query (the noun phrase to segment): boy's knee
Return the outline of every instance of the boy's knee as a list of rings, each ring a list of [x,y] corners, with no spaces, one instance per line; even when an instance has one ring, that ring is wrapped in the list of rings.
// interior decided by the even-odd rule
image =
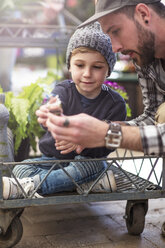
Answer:
[[[20,178],[21,178],[20,175],[22,170],[21,169],[21,165],[17,165],[13,168],[12,173],[13,173],[15,177]]]
[[[19,164],[17,165],[13,168],[12,173],[13,173],[15,177],[22,179],[22,178],[29,177],[30,172],[31,174],[31,169],[29,165],[23,164]]]
[[[156,124],[160,123],[159,124],[165,123],[165,102],[159,106],[156,113],[155,118]]]

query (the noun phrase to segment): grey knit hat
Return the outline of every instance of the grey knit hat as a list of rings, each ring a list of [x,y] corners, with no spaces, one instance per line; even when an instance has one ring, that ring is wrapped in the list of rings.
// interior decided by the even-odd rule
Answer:
[[[73,50],[79,47],[88,47],[93,49],[101,53],[106,60],[109,66],[109,74],[112,72],[116,61],[116,59],[115,55],[112,50],[112,46],[110,38],[108,35],[104,34],[99,23],[100,22],[96,22],[82,28],[77,29],[70,39],[67,49],[66,56],[66,63],[69,70],[70,66],[70,58]]]

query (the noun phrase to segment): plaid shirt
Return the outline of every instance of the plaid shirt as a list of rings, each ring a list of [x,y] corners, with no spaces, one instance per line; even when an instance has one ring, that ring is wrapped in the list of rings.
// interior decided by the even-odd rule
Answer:
[[[143,114],[136,118],[128,122],[128,124],[133,125],[140,126],[140,130],[144,152],[144,154],[153,155],[165,155],[165,124],[155,126],[155,115],[158,108],[165,100],[165,77],[162,73],[161,64],[160,60],[157,59],[149,66],[142,69],[139,66],[135,65],[139,80],[140,85],[142,90],[143,98],[144,110]]]

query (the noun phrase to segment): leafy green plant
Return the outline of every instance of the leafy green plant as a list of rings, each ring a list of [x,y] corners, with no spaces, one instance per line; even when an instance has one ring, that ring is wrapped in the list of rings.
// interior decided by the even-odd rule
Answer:
[[[39,78],[36,82],[22,88],[21,92],[17,96],[12,92],[5,92],[5,105],[9,111],[10,116],[8,126],[12,131],[14,137],[15,151],[15,155],[16,155],[23,139],[29,138],[31,148],[36,152],[36,137],[40,138],[43,135],[44,131],[38,123],[37,118],[35,113],[36,111],[42,103],[45,92],[50,93],[52,89],[51,86],[55,78],[50,75],[46,76],[48,77],[43,78]],[[0,93],[4,92],[0,88]]]

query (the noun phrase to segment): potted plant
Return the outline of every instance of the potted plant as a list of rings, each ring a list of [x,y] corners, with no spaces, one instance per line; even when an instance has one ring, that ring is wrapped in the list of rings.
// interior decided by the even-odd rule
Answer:
[[[41,127],[37,121],[37,118],[35,113],[36,111],[42,103],[45,94],[49,94],[53,88],[51,86],[55,78],[50,74],[44,78],[39,78],[36,82],[22,88],[21,92],[17,96],[12,92],[5,92],[5,105],[9,111],[9,115],[10,115],[9,119],[8,126],[11,130],[13,134],[14,142],[14,155],[18,158],[14,160],[20,161],[27,158],[29,151],[30,146],[35,153],[37,149],[37,138],[39,138],[43,135],[44,131]],[[21,149],[20,156],[21,154],[21,158],[18,157],[19,149]],[[2,89],[0,89],[0,93],[4,93]]]

